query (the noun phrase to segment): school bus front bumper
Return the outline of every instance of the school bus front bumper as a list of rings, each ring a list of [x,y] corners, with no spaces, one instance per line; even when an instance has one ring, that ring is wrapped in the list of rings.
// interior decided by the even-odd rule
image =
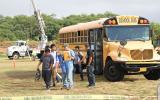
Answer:
[[[151,70],[160,70],[160,62],[156,61],[152,62],[154,61],[141,62],[137,61],[131,61],[129,62],[125,62],[125,67],[126,71],[131,72],[140,73],[144,73]]]

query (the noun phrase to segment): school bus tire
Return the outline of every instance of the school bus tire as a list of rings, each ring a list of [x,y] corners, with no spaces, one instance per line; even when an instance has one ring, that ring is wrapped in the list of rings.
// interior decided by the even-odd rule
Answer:
[[[124,70],[123,72],[120,68],[120,64],[117,64],[112,61],[113,60],[110,60],[106,61],[106,62],[104,70],[104,77],[109,81],[113,82],[122,81],[124,78]]]
[[[144,77],[149,80],[158,80],[160,78],[160,74],[159,70],[152,70],[144,74]]]

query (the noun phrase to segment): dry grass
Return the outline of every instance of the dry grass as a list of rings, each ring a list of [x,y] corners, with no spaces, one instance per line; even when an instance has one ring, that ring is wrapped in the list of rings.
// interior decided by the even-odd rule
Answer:
[[[109,82],[105,80],[102,76],[96,76],[96,87],[92,89],[89,89],[85,86],[87,86],[87,78],[85,74],[85,81],[81,82],[79,78],[79,75],[76,75],[75,83],[75,87],[71,90],[61,90],[61,88],[62,84],[57,84],[57,87],[53,88],[52,89],[50,93],[46,92],[46,91],[43,85],[42,86],[43,81],[41,79],[38,83],[34,81],[34,77],[36,66],[38,62],[38,61],[32,62],[34,61],[30,61],[27,59],[21,59],[17,61],[16,60],[16,65],[15,70],[13,66],[13,61],[6,58],[0,58],[0,96],[21,96],[46,95],[52,95],[56,94],[60,95],[69,94],[82,94],[80,95],[87,94],[98,94],[113,95],[117,95],[136,96],[156,96],[157,94],[157,86],[159,82],[160,81],[150,81],[145,79],[142,75],[130,76],[126,76],[124,80],[125,81],[117,82]]]

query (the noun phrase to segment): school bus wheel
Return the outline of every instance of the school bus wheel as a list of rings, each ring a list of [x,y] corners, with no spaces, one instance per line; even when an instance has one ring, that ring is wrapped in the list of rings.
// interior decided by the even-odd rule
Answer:
[[[111,60],[109,60],[107,61],[106,62],[104,70],[104,77],[108,80],[112,82],[120,81],[123,80],[124,76],[124,71],[119,68],[121,67],[120,64],[115,63]]]
[[[159,70],[151,70],[144,74],[144,77],[149,80],[158,80],[160,78],[160,74]]]

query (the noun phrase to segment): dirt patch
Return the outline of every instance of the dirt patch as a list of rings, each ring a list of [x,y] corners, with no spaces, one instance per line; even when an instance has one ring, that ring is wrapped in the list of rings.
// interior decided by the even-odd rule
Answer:
[[[85,73],[84,81],[80,81],[80,79],[79,75],[76,75],[75,78],[74,85],[75,85],[73,89],[69,90],[61,89],[62,87],[62,83],[57,83],[57,87],[52,87],[50,93],[46,92],[46,91],[43,80],[37,81],[34,80],[34,76],[38,60],[34,62],[29,60],[30,59],[21,59],[16,61],[16,65],[15,69],[12,65],[12,61],[11,60],[3,59],[5,60],[0,60],[0,80],[1,78],[0,85],[0,96],[26,96],[45,95],[73,95],[77,94],[82,95],[91,94],[95,94],[114,95],[135,96],[145,97],[150,96],[157,96],[157,87],[159,83],[159,81],[150,81],[144,78],[143,75],[125,76],[124,80],[120,82],[112,82],[106,81],[102,74],[97,76],[96,77],[96,87],[92,89],[86,88],[87,84],[88,86],[87,77]],[[150,99],[146,99],[149,100],[157,100],[152,98]]]

